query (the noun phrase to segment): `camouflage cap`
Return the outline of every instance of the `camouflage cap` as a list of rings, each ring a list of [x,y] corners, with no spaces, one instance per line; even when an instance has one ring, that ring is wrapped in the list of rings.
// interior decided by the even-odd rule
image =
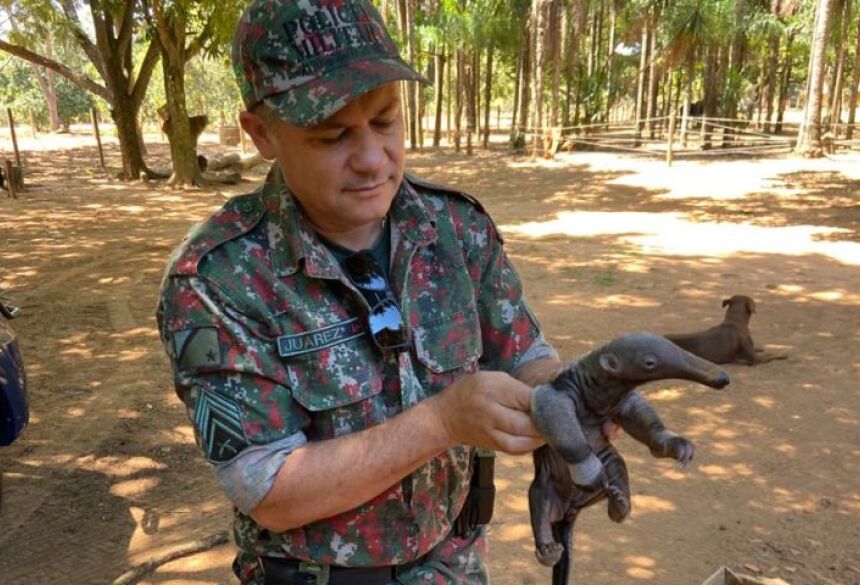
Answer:
[[[274,109],[282,119],[299,126],[307,126],[324,120],[358,96],[388,82],[399,80],[427,81],[403,60],[387,31],[380,15],[368,0],[255,0],[241,17],[234,40],[232,56],[234,68],[246,109],[250,109],[263,101]]]

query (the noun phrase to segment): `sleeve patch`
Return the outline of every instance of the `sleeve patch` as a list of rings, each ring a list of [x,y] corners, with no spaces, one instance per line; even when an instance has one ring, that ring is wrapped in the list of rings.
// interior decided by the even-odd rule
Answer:
[[[201,390],[195,408],[194,416],[200,442],[206,457],[212,463],[224,463],[230,460],[250,444],[244,432],[241,413],[238,406],[234,401],[206,390]]]
[[[221,364],[221,352],[218,337],[218,330],[214,327],[200,327],[175,331],[173,335],[173,349],[178,369],[195,369],[216,366]]]

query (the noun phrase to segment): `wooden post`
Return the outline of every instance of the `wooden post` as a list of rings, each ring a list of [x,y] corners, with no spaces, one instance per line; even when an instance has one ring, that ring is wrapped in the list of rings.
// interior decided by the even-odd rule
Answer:
[[[702,149],[704,148],[705,139],[707,131],[706,129],[707,123],[707,118],[703,113],[701,117],[701,124],[699,142],[699,148]]]
[[[240,119],[241,109],[236,116],[236,123],[240,139],[241,147],[243,153],[247,153],[247,137],[241,125]]]
[[[34,139],[38,138],[37,134],[36,119],[35,113],[33,109],[29,109],[29,114],[31,129],[32,136]]]
[[[6,159],[4,164],[7,183],[8,191],[8,196],[6,197],[17,199],[17,187],[15,177],[14,168],[11,160]]]
[[[676,108],[670,106],[670,115],[668,135],[666,161],[669,167],[671,166],[673,161],[673,154],[674,138],[676,127]]]
[[[7,107],[7,114],[10,131],[16,163],[22,174],[22,185],[23,183],[23,167],[17,141],[14,118],[11,107]]]
[[[94,106],[91,110],[91,116],[93,128],[97,143],[100,159],[102,169],[105,169],[105,163],[102,144],[100,137],[100,132],[98,122],[98,116],[97,111]]]

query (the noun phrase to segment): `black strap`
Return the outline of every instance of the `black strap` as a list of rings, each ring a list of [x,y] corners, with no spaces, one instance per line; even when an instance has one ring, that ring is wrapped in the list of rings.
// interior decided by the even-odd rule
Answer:
[[[264,574],[263,585],[397,585],[396,578],[408,570],[423,563],[427,555],[403,564],[377,567],[345,567],[321,565],[305,562],[298,559],[270,557],[259,557]]]
[[[495,452],[489,449],[477,448],[472,461],[472,476],[468,496],[460,513],[455,522],[454,531],[457,537],[465,538],[479,526],[488,524],[492,518],[495,498],[495,489],[493,480]]]

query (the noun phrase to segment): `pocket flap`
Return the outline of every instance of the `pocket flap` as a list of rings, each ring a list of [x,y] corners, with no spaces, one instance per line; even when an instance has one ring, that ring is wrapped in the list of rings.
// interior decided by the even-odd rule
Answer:
[[[317,412],[331,409],[355,403],[380,393],[382,389],[382,378],[370,343],[365,335],[343,343],[301,355],[284,358],[293,397],[309,411]]]
[[[438,373],[460,368],[478,359],[481,354],[481,337],[477,311],[473,306],[468,308],[422,324],[414,328],[415,349],[418,358],[431,372]]]

